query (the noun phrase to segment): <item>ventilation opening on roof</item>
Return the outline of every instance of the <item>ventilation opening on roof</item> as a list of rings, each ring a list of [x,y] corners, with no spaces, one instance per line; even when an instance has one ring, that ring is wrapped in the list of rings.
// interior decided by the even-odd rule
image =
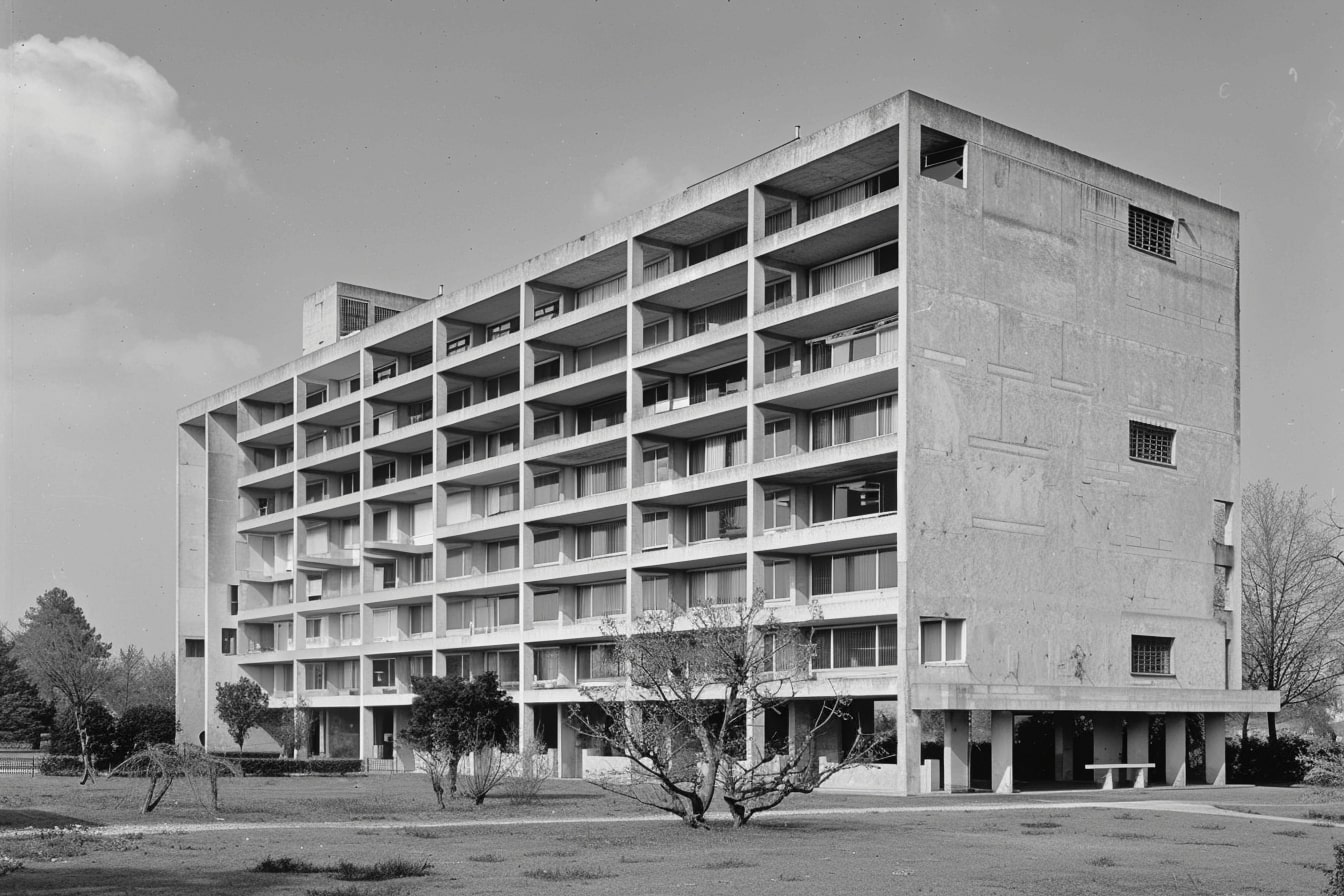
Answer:
[[[922,175],[944,183],[949,183],[965,187],[965,169],[966,141],[926,127],[921,127],[921,145],[920,170]]]

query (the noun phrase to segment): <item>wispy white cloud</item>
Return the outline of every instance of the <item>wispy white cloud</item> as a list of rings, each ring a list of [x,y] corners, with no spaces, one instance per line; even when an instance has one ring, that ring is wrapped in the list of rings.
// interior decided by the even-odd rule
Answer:
[[[686,169],[671,175],[656,173],[641,157],[631,157],[610,170],[601,177],[589,200],[588,209],[592,215],[605,221],[615,217],[626,215],[679,192],[693,180],[694,176]]]

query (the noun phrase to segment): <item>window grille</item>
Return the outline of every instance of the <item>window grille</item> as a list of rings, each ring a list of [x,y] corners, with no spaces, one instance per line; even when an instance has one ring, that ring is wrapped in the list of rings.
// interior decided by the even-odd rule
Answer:
[[[1174,222],[1170,219],[1131,205],[1129,209],[1128,230],[1128,242],[1130,247],[1154,254],[1164,258],[1172,258],[1171,238]]]
[[[1171,667],[1172,638],[1134,636],[1132,640],[1131,653],[1132,673],[1143,675],[1172,675]]]
[[[1130,434],[1129,455],[1131,459],[1156,463],[1171,465],[1174,430],[1150,425],[1130,420]]]
[[[369,324],[369,304],[364,301],[340,298],[339,332],[341,336],[366,328]]]
[[[379,323],[397,314],[397,310],[380,306],[374,306],[374,322]]]

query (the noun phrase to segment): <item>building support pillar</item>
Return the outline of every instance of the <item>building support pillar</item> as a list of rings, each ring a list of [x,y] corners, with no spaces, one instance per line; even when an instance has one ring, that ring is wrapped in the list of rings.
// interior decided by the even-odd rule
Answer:
[[[1187,763],[1186,730],[1186,715],[1182,713],[1167,713],[1165,717],[1165,763],[1167,784],[1174,787],[1186,787]]]
[[[557,704],[555,710],[558,714],[558,732],[559,774],[561,778],[582,778],[583,774],[582,751],[579,745],[579,733],[568,719],[568,704]]]
[[[1093,764],[1111,764],[1120,762],[1122,749],[1121,715],[1111,712],[1097,712],[1093,718]],[[1095,782],[1104,784],[1109,777],[1114,780],[1112,771],[1100,769],[1094,769],[1093,774]]]
[[[947,792],[963,792],[969,789],[969,747],[970,713],[965,710],[944,710],[943,789]]]
[[[1126,716],[1126,763],[1149,763],[1149,716],[1144,713],[1131,713]],[[1132,780],[1135,788],[1143,788],[1147,786],[1149,770],[1142,768],[1129,770],[1127,777]]]
[[[1014,788],[1013,766],[1014,716],[1013,711],[993,710],[991,718],[991,785],[996,793],[1011,794]]]
[[[1075,718],[1073,713],[1065,712],[1057,712],[1053,714],[1054,728],[1054,780],[1058,782],[1073,781],[1074,769],[1074,734]]]
[[[1205,777],[1206,783],[1217,786],[1227,785],[1226,744],[1226,716],[1222,713],[1204,713],[1205,746]]]

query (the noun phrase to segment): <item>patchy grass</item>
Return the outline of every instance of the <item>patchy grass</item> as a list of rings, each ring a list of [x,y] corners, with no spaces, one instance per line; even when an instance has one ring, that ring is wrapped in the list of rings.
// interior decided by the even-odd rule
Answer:
[[[1226,829],[1226,826],[1221,824],[1212,823],[1210,824],[1199,824],[1191,825],[1192,830],[1193,829],[1216,831],[1221,831]]]
[[[757,867],[757,863],[742,859],[736,858],[728,858],[707,863],[704,867],[708,870],[720,870]]]
[[[407,836],[420,839],[436,839],[442,836],[439,830],[428,828],[409,826],[401,829],[401,833]]]
[[[82,857],[96,851],[123,851],[135,848],[136,843],[144,838],[142,834],[131,834],[113,837],[99,836],[84,831],[67,829],[57,829],[37,832],[4,842],[4,854],[12,858],[45,861]]]
[[[382,881],[394,879],[426,876],[431,866],[430,862],[422,860],[410,860],[399,858],[377,862],[371,865],[362,865],[346,861],[338,862],[335,875],[337,880],[348,881]]]
[[[1029,829],[1057,829],[1063,826],[1058,823],[1050,821],[1040,821],[1038,822],[1022,822],[1021,827]]]
[[[1126,831],[1108,833],[1106,836],[1112,839],[1127,840],[1150,840],[1155,838],[1155,834]]]
[[[505,861],[504,857],[498,855],[493,853],[485,853],[468,856],[468,861],[482,863],[496,863]]]
[[[1088,864],[1095,867],[1116,867],[1118,863],[1114,859],[1103,856],[1088,860]]]
[[[1326,812],[1315,810],[1309,810],[1305,813],[1307,818],[1335,822],[1344,822],[1344,813]]]
[[[1296,838],[1303,838],[1309,836],[1306,831],[1295,829],[1290,830],[1279,830],[1270,832],[1275,835]]]
[[[613,878],[615,874],[605,869],[589,867],[581,867],[577,867],[528,869],[523,871],[523,876],[536,880],[551,882],[582,881],[589,881]]]
[[[268,855],[250,870],[257,873],[280,874],[306,874],[325,873],[333,869],[329,867],[319,866],[304,859],[296,859],[292,857],[284,856],[276,858]]]
[[[344,887],[338,887],[312,888],[305,890],[305,896],[365,896],[366,892],[358,887],[352,885]]]

